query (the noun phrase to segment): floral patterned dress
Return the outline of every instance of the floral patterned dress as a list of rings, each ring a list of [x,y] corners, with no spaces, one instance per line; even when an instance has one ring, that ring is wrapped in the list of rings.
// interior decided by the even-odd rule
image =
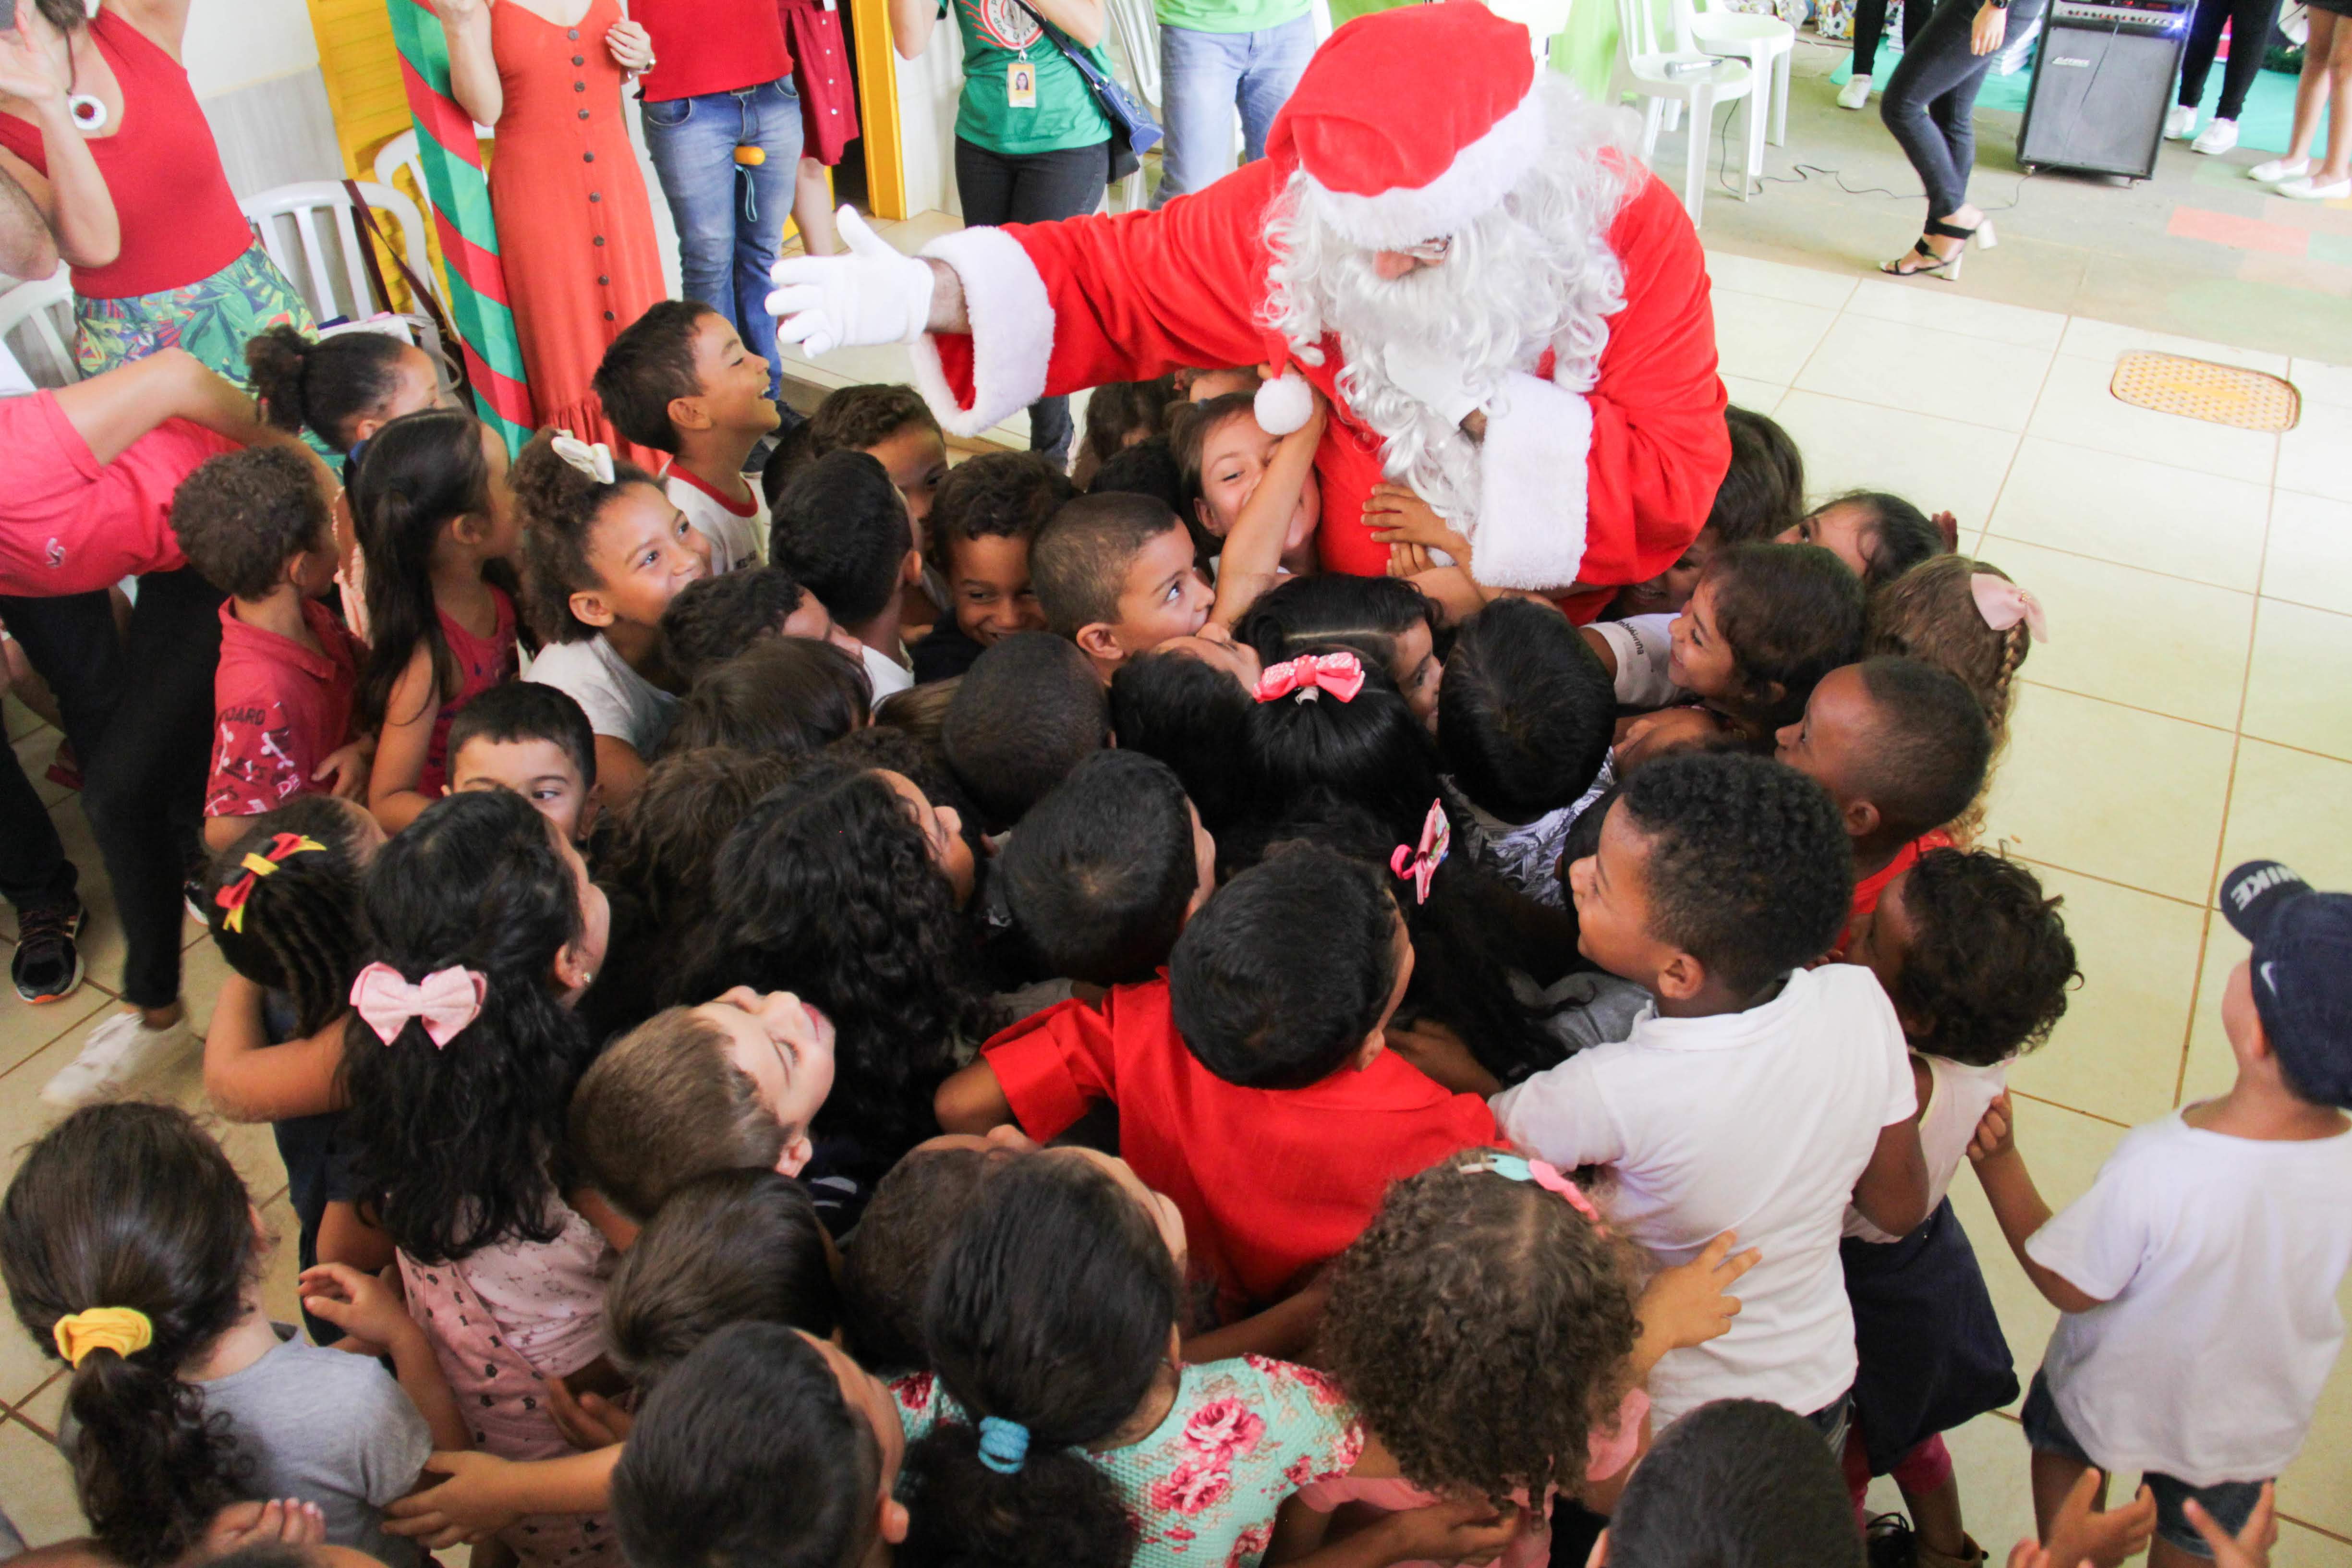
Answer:
[[[1314,1370],[1262,1357],[1248,1357],[1183,1368],[1174,1405],[1156,1431],[1133,1446],[1087,1457],[1118,1486],[1139,1531],[1133,1568],[1255,1568],[1270,1542],[1278,1505],[1303,1486],[1344,1476],[1357,1463],[1365,1444],[1362,1424],[1335,1384]],[[926,1372],[892,1384],[910,1444],[941,1423],[965,1419],[958,1404]]]

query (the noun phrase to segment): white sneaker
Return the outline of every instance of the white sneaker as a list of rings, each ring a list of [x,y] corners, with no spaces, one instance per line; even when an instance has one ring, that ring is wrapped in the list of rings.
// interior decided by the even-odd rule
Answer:
[[[2281,183],[2273,187],[2274,193],[2281,196],[2300,200],[2330,201],[2352,198],[2352,177],[2322,184],[2309,174]]]
[[[1839,108],[1860,110],[1866,103],[1873,89],[1873,77],[1868,74],[1855,72],[1841,89],[1836,100]]]
[[[148,1028],[136,1012],[121,1013],[93,1028],[77,1058],[51,1078],[40,1091],[40,1099],[52,1105],[71,1110],[111,1098],[142,1075],[196,1043],[184,1010],[180,1019],[160,1029]]]
[[[2310,159],[2298,157],[2282,157],[2260,163],[2249,170],[2249,177],[2257,182],[2273,184],[2306,174],[2310,167]]]
[[[2175,105],[2168,110],[2163,133],[2165,139],[2188,140],[2195,132],[2197,110],[2193,106]]]
[[[2215,155],[2229,152],[2238,144],[2240,132],[2234,120],[2216,119],[2192,142],[2192,151],[2200,154]]]

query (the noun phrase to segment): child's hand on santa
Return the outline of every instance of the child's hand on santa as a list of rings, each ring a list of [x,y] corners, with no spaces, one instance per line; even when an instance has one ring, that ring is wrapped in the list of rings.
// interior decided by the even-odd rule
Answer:
[[[1376,542],[1409,543],[1445,552],[1456,564],[1467,564],[1472,555],[1467,538],[1440,517],[1429,504],[1409,487],[1384,482],[1376,486],[1364,508],[1363,520]]]

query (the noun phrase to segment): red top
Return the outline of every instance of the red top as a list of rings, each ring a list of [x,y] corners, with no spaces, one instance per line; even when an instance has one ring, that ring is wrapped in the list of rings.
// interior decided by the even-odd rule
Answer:
[[[1955,841],[1941,828],[1933,830],[1903,846],[1885,867],[1872,875],[1856,880],[1848,922],[1829,957],[1843,958],[1848,945],[1854,919],[1874,912],[1886,887],[1898,876],[1909,868],[1925,850],[1952,847]]]
[[[210,129],[182,65],[130,23],[102,9],[89,23],[91,39],[118,79],[124,110],[112,132],[87,141],[113,199],[122,233],[120,256],[106,267],[71,270],[75,294],[90,299],[127,298],[183,287],[213,276],[232,263],[255,242],[230,186]],[[24,119],[0,114],[0,144],[46,175],[46,163],[38,129]]]
[[[1584,542],[1577,579],[1591,585],[1643,583],[1669,567],[1703,527],[1729,458],[1704,251],[1676,195],[1638,164],[1607,237],[1628,280],[1624,308],[1612,317],[1589,404]],[[1284,172],[1274,159],[1261,159],[1159,211],[1006,226],[1041,278],[1053,321],[1043,393],[1053,395],[1116,381],[1148,379],[1183,366],[1256,365],[1283,345],[1258,318],[1269,262],[1264,211],[1279,192]],[[1335,388],[1345,357],[1329,342],[1321,366],[1292,362],[1334,405],[1316,459],[1324,504],[1317,547],[1327,571],[1384,576],[1391,553],[1360,521],[1364,503],[1382,476],[1380,437],[1358,420]],[[974,339],[959,334],[934,337],[941,374],[961,407],[972,404]],[[1590,620],[1602,600],[1590,596],[1571,605],[1574,618]]]
[[[641,97],[648,102],[753,88],[786,76],[793,69],[774,0],[636,0],[631,12],[652,37],[656,67],[640,79]]]
[[[425,767],[416,787],[428,800],[439,797],[446,784],[446,764],[448,731],[455,715],[475,697],[490,689],[516,679],[519,673],[516,620],[512,602],[504,591],[492,584],[490,592],[496,606],[496,625],[489,637],[480,637],[436,606],[440,630],[461,672],[458,692],[442,705],[434,725]]]
[[[318,602],[303,603],[304,620],[322,651],[239,620],[234,600],[221,605],[222,641],[215,684],[215,716],[213,764],[204,808],[207,816],[251,816],[269,811],[297,795],[328,793],[334,781],[313,779],[313,773],[328,755],[349,742],[363,646]]]
[[[1043,1142],[1069,1127],[1094,1100],[1108,1099],[1118,1107],[1120,1151],[1143,1182],[1171,1198],[1184,1217],[1193,1273],[1214,1281],[1222,1321],[1232,1321],[1296,1290],[1307,1272],[1347,1248],[1376,1215],[1390,1182],[1418,1173],[1455,1150],[1499,1143],[1492,1113],[1479,1096],[1447,1092],[1400,1057],[1384,1051],[1365,1069],[1344,1068],[1307,1089],[1276,1090],[1239,1087],[1211,1074],[1183,1044],[1174,1026],[1165,973],[1151,983],[1113,988],[1098,1007],[1068,1001],[1001,1032],[982,1048],[1024,1131]]]
[[[48,390],[0,400],[0,453],[5,453],[7,483],[0,488],[0,595],[30,597],[57,596],[104,589],[127,575],[174,570],[186,563],[168,521],[171,497],[182,479],[210,457],[237,448],[234,442],[185,420],[171,418],[131,445],[112,462],[102,466]]]

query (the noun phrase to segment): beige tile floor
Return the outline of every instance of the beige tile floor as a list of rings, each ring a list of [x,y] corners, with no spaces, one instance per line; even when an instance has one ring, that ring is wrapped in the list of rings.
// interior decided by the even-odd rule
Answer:
[[[2232,1069],[2217,1016],[2221,980],[2245,947],[2208,909],[2219,872],[2242,858],[2273,855],[2327,885],[2352,881],[2352,371],[2147,333],[1955,294],[1718,253],[1712,257],[1724,373],[1737,402],[1776,415],[1801,444],[1816,494],[1868,485],[1958,513],[1964,547],[2009,569],[2047,603],[2055,637],[2032,655],[1990,829],[2064,897],[2085,980],[2054,1040],[2016,1069],[2021,1143],[2053,1203],[2078,1195],[2126,1128],[2227,1086]],[[65,1005],[38,1010],[0,1000],[0,1176],[49,1117],[35,1093],[108,1005],[121,946],[77,801],[55,790],[53,812],[92,892],[92,984]],[[2280,437],[2128,408],[2104,391],[2116,353],[2162,347],[2290,374],[2306,398],[2303,426]],[[0,1502],[36,1542],[79,1529],[64,1466],[48,1443],[62,1397],[50,1363],[13,1329],[0,1336]],[[2281,1481],[2281,1568],[2352,1568],[2352,1374],[2338,1371],[2302,1457]],[[1998,1552],[2031,1528],[2025,1448],[2011,1415],[1977,1420],[1953,1440],[1973,1531]],[[1970,1178],[1954,1189],[2022,1368],[2036,1363],[2055,1319],[2011,1259]],[[283,1173],[265,1130],[230,1131],[231,1150],[287,1235]],[[903,350],[789,363],[787,373],[828,385],[908,376]],[[57,739],[11,700],[6,731],[37,780]],[[203,1019],[221,967],[190,924],[190,1000]],[[885,231],[909,250],[954,220],[929,215]],[[193,1064],[158,1086],[181,1104],[202,1101]],[[290,1313],[290,1258],[273,1276],[280,1312]]]

